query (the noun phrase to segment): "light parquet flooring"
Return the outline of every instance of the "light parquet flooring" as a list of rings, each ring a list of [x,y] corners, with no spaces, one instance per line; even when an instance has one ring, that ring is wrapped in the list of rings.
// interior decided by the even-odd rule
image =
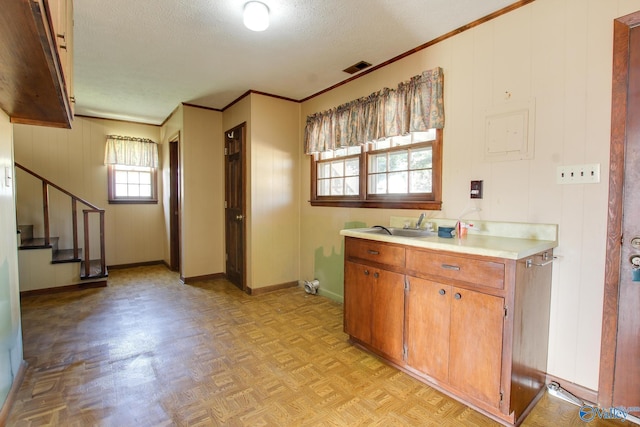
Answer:
[[[178,275],[159,265],[110,271],[109,287],[49,295],[24,297],[22,301],[24,356],[29,366],[8,422],[10,426],[299,426],[485,426],[498,424],[351,345],[342,330],[342,305],[322,297],[308,295],[296,287],[258,296],[247,296],[225,280],[213,280],[187,285],[180,284]],[[577,407],[546,395],[523,424],[529,426],[582,426]],[[621,424],[594,420],[589,426]]]

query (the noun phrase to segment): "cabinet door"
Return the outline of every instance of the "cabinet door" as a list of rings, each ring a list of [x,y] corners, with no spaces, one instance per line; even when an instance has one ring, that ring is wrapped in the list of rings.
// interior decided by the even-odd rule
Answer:
[[[404,275],[383,270],[374,269],[373,276],[374,283],[372,305],[372,325],[371,329],[372,339],[371,345],[395,361],[402,362],[404,319]]]
[[[452,287],[427,280],[411,277],[409,279],[410,289],[408,293],[407,310],[407,345],[408,349],[407,360],[408,365],[438,380],[447,382],[449,373],[450,308]]]
[[[451,303],[451,315],[449,381],[451,385],[470,396],[480,400],[497,408],[500,404],[503,329],[504,323],[504,303],[502,298],[454,287]]]
[[[373,288],[371,279],[372,275],[372,268],[363,265],[351,262],[345,262],[344,291],[344,331],[348,334],[368,344],[371,344],[371,322],[372,292]]]

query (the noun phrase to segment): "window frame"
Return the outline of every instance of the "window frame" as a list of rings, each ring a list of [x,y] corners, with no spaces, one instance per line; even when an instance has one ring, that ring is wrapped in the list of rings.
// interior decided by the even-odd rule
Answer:
[[[107,165],[108,175],[108,204],[158,204],[157,168],[150,168],[151,180],[151,197],[117,197],[115,190],[116,182],[115,184],[116,168],[120,165],[110,164]]]
[[[368,178],[368,153],[376,153],[397,151],[406,149],[411,146],[400,146],[368,151],[365,145],[359,156],[360,160],[359,165],[360,169],[359,196],[318,196],[318,186],[317,165],[320,157],[316,155],[310,155],[311,172],[310,199],[310,206],[365,208],[407,209],[440,210],[442,205],[441,189],[442,185],[442,149],[443,129],[436,129],[436,136],[434,140],[411,144],[415,146],[430,144],[432,149],[432,193],[416,195],[406,194],[367,194]]]

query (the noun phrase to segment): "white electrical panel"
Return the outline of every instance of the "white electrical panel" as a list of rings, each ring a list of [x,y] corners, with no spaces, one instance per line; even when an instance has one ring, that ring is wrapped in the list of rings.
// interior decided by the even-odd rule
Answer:
[[[510,101],[488,108],[485,113],[485,144],[484,155],[486,161],[501,161],[531,159],[534,153],[535,101],[532,99],[524,102]]]

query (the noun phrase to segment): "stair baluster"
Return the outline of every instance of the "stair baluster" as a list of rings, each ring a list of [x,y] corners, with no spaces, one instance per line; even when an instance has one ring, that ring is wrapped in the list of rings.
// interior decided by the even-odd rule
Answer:
[[[105,249],[105,221],[104,216],[105,210],[94,205],[62,188],[43,177],[16,162],[15,166],[19,168],[38,179],[42,182],[42,186],[44,225],[44,241],[45,245],[50,245],[51,241],[49,219],[49,186],[65,194],[71,198],[73,245],[73,253],[74,259],[79,259],[78,231],[77,202],[80,202],[90,209],[83,209],[84,235],[84,265],[82,273],[81,271],[82,278],[107,277]],[[93,213],[99,213],[100,245],[100,258],[99,260],[100,268],[99,272],[92,272],[92,261],[90,257],[90,238],[89,215]]]

